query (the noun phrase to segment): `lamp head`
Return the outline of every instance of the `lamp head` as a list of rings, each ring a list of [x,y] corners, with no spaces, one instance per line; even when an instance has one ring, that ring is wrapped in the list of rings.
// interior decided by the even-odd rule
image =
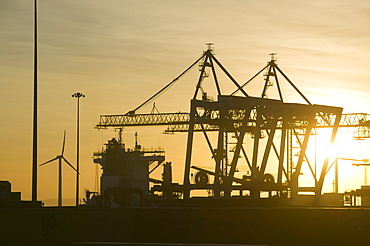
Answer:
[[[85,95],[79,92],[75,92],[77,93],[72,94],[72,97],[81,98],[81,97],[85,97]]]

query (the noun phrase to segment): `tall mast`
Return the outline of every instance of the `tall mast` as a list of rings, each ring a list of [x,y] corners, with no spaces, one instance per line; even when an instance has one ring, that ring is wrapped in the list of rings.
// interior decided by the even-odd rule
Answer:
[[[37,89],[38,89],[37,82],[37,0],[35,0],[34,3],[34,91],[33,102],[34,100],[33,109],[33,149],[32,170],[32,202],[36,202],[37,200],[37,160],[38,148],[37,143],[38,145],[37,136],[38,136],[37,131],[38,130],[37,123],[37,116],[38,118],[37,110],[38,112],[37,103],[38,96]]]

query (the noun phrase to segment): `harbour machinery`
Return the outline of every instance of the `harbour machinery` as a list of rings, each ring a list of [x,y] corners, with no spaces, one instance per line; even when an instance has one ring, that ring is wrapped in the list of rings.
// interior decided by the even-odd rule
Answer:
[[[244,84],[240,86],[214,55],[211,46],[190,68],[200,64],[200,74],[194,96],[190,103],[190,113],[162,113],[140,114],[136,112],[140,107],[124,115],[101,115],[97,128],[113,127],[117,128],[160,125],[167,126],[166,133],[185,132],[187,136],[183,184],[174,183],[172,179],[172,164],[166,161],[164,149],[146,149],[138,142],[136,133],[134,148],[127,147],[120,137],[109,140],[104,149],[94,153],[95,160],[103,169],[100,186],[100,195],[86,200],[89,206],[67,207],[41,207],[41,202],[35,207],[19,202],[20,194],[11,192],[10,183],[3,183],[2,191],[6,201],[1,201],[0,215],[2,219],[0,244],[68,245],[105,244],[116,244],[137,245],[148,244],[173,245],[177,244],[198,245],[220,244],[225,245],[245,244],[264,245],[368,245],[370,230],[370,211],[367,207],[347,206],[312,206],[327,204],[321,195],[323,183],[327,173],[333,165],[329,159],[324,159],[316,168],[310,152],[310,145],[322,129],[326,132],[328,144],[333,140],[339,127],[352,127],[359,138],[369,137],[369,121],[366,114],[342,114],[342,108],[311,104],[279,68],[274,55],[265,68]],[[212,167],[207,168],[194,164],[197,157],[195,150],[200,142],[195,139],[196,134],[203,136],[211,157]],[[304,103],[289,103],[284,100],[280,89],[281,76],[302,98]],[[248,83],[265,70],[263,90],[260,97],[254,97],[245,89]],[[236,88],[232,94],[222,94],[216,72],[221,70]],[[212,77],[219,95],[212,100],[202,86],[204,81]],[[152,171],[163,165],[163,179],[151,179]],[[352,198],[357,195],[370,197],[369,187],[357,194],[347,194]],[[312,186],[303,186],[302,176],[313,179]],[[207,196],[195,197],[197,191],[206,191]],[[271,98],[272,88],[277,88],[277,98]],[[163,89],[145,102],[150,103]],[[181,77],[184,73],[169,84],[167,88]],[[304,196],[309,191],[310,197]]]
[[[342,114],[342,108],[332,106],[312,104],[278,66],[275,53],[271,54],[271,59],[263,69],[242,85],[238,83],[214,55],[213,47],[209,45],[200,58],[196,61],[181,74],[137,108],[123,115],[101,115],[97,128],[166,125],[166,133],[187,132],[187,137],[183,184],[172,183],[172,177],[165,180],[150,180],[157,184],[149,191],[145,191],[148,197],[166,200],[182,200],[182,204],[192,198],[192,191],[203,190],[208,191],[208,198],[231,201],[235,198],[242,198],[250,204],[298,204],[302,194],[311,193],[310,199],[305,201],[305,205],[322,205],[322,189],[326,175],[333,165],[328,158],[323,159],[319,171],[313,164],[312,156],[307,153],[312,137],[319,128],[328,132],[326,141],[328,145],[333,142],[339,127],[356,127],[358,134],[367,135],[369,123],[366,114]],[[160,113],[140,114],[136,113],[141,107],[151,102],[176,82],[198,63],[200,73],[194,95],[190,103],[190,113]],[[202,133],[213,160],[213,168],[204,168],[192,165],[195,145],[194,134]],[[264,86],[260,97],[249,96],[245,87],[264,71]],[[284,102],[281,81],[286,81],[301,98],[303,103]],[[217,72],[222,72],[235,88],[232,94],[222,94]],[[202,87],[205,79],[213,78],[217,99],[211,99]],[[311,186],[302,186],[299,182],[304,165],[313,181]],[[274,84],[277,91],[277,98],[268,98],[267,93]],[[240,165],[247,165],[247,171],[240,177],[235,176]],[[166,164],[163,176],[167,177],[172,165]],[[216,142],[211,140],[210,134],[216,134]],[[106,162],[103,166],[103,177],[108,164]],[[247,147],[245,142],[248,137],[251,143]],[[233,139],[234,143],[230,144],[229,139]],[[197,171],[195,177],[191,171]],[[165,162],[162,160],[156,167]],[[104,185],[101,194],[105,192]],[[149,175],[148,169],[144,174]]]

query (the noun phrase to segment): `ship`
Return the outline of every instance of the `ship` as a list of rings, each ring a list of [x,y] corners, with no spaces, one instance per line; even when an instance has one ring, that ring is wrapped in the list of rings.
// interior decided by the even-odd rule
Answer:
[[[370,124],[366,114],[342,114],[342,107],[312,104],[278,66],[275,53],[271,53],[271,59],[264,68],[244,84],[239,84],[215,56],[212,44],[208,44],[208,48],[190,67],[137,108],[122,115],[101,115],[97,128],[159,125],[167,126],[166,133],[184,132],[187,136],[183,183],[173,182],[172,163],[166,159],[165,150],[161,148],[145,148],[138,143],[136,133],[134,147],[127,147],[120,135],[107,141],[103,149],[94,153],[94,162],[101,166],[100,191],[87,191],[84,205],[73,207],[43,207],[41,202],[25,202],[20,200],[20,195],[11,191],[10,182],[2,182],[0,188],[0,244],[71,245],[101,244],[146,245],[248,245],[367,245],[370,238],[370,187],[366,186],[340,194],[334,181],[334,193],[323,193],[323,186],[327,173],[334,167],[337,175],[337,163],[328,157],[323,159],[320,171],[312,168],[308,151],[313,136],[321,131],[328,132],[328,144],[334,141],[339,127],[353,127],[358,137],[367,137]],[[138,114],[138,109],[151,101],[176,82],[192,68],[198,66],[200,73],[194,95],[190,103],[190,112]],[[213,166],[203,167],[193,165],[193,151],[197,143],[194,139],[195,134],[203,135],[209,150]],[[285,79],[302,99],[303,103],[284,102],[280,85],[281,78]],[[263,72],[264,87],[260,97],[250,96],[245,86]],[[216,71],[222,71],[235,87],[235,92],[226,95],[221,93]],[[217,95],[216,99],[210,97],[201,85],[209,77],[214,79]],[[311,172],[312,186],[303,186],[300,180],[302,171],[305,165]],[[267,96],[274,84],[277,89],[277,99]],[[157,169],[162,169],[161,178],[154,178],[150,175]],[[242,163],[248,168],[239,175],[238,168]],[[247,137],[251,142],[248,150],[245,143]],[[208,195],[199,196],[198,191]]]

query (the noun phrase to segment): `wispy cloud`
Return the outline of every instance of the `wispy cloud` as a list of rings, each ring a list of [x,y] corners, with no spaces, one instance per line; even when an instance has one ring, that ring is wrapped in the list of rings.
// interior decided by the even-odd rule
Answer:
[[[295,0],[231,1],[218,0],[214,1],[184,1],[162,0],[155,1],[139,0],[134,1],[118,0],[55,0],[51,1],[39,1],[39,59],[41,143],[43,150],[50,148],[54,138],[59,139],[62,125],[74,128],[74,104],[69,95],[79,89],[87,94],[83,112],[90,121],[84,123],[91,126],[82,136],[90,140],[84,147],[84,161],[90,162],[91,152],[100,147],[101,139],[93,128],[98,115],[104,113],[124,113],[143,101],[175,77],[200,56],[207,42],[214,42],[217,57],[240,82],[244,82],[266,64],[270,52],[278,52],[278,62],[281,67],[311,101],[352,104],[361,105],[370,111],[370,102],[366,93],[369,87],[370,76],[367,71],[370,64],[370,21],[370,1],[362,0],[346,1],[342,0],[304,1]],[[6,121],[2,121],[0,130],[5,142],[0,149],[8,148],[7,140],[22,143],[22,148],[29,149],[32,93],[33,23],[33,1],[15,0],[1,0],[0,5],[0,71],[2,78],[1,103],[8,107],[2,107],[0,112],[8,117]],[[183,108],[188,108],[188,93],[194,89],[195,81],[189,80],[172,90],[166,105],[181,104]],[[3,155],[3,163],[12,163],[13,155]],[[5,164],[0,164],[3,171]]]

